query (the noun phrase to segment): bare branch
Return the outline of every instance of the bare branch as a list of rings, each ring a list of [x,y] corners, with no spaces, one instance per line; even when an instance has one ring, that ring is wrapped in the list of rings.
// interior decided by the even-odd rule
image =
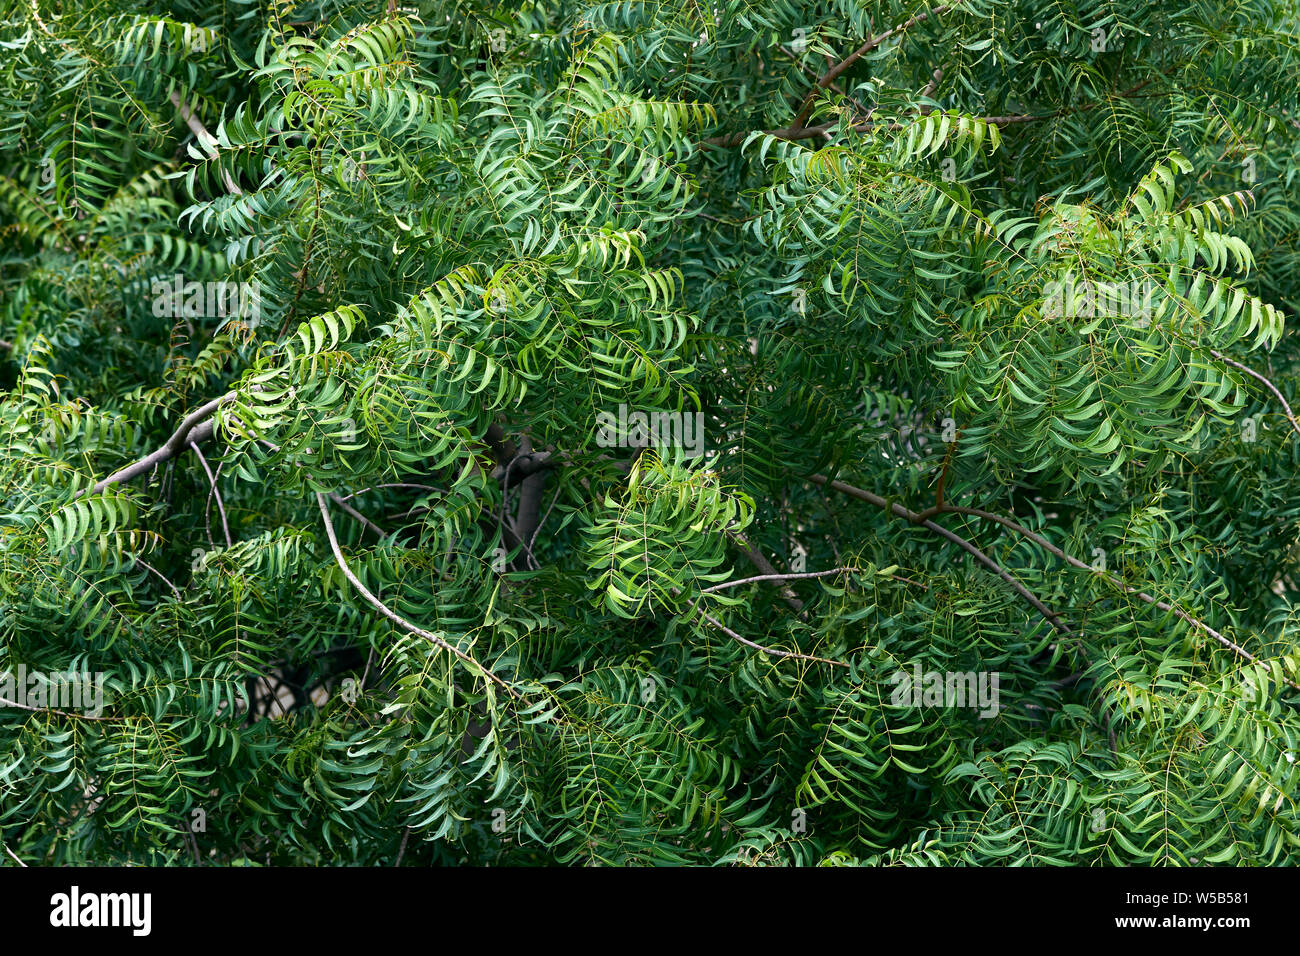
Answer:
[[[403,835],[400,843],[398,852],[394,863],[394,867],[399,867],[404,856],[411,831],[410,825],[403,828]]]
[[[326,502],[328,496],[317,491],[316,497],[325,527],[328,540],[337,564],[349,582],[369,603],[388,619],[409,632],[423,638],[441,649],[445,650],[495,684],[511,696],[518,699],[522,696],[515,689],[472,657],[444,639],[409,622],[392,610],[370,591],[351,570],[340,548]]]
[[[328,497],[346,513],[367,528],[375,533],[382,539],[387,537],[388,533],[369,519],[349,505],[343,497],[331,492]]]
[[[1201,630],[1222,645],[1251,663],[1257,663],[1257,657],[1223,635],[1209,625],[1175,606],[1127,584],[1117,577],[1106,572],[1098,571],[1084,562],[1068,554],[1040,535],[1010,519],[981,509],[948,505],[942,510],[946,513],[974,516],[995,522],[1023,536],[1072,566],[1099,575],[1109,583],[1147,603],[1170,613],[1197,629]],[[1293,689],[1300,690],[1300,684],[1285,680]]]
[[[742,535],[727,531],[728,536],[738,545],[752,563],[766,576],[777,578],[782,577],[774,566],[756,549],[752,547]],[[784,601],[796,612],[803,612],[804,604],[790,587],[782,587],[781,592]]]
[[[7,855],[11,857],[20,867],[27,868],[28,865],[25,863],[9,849],[7,845],[4,845],[4,849]]]
[[[92,716],[88,714],[81,714],[60,710],[54,708],[29,705],[0,697],[0,705],[9,706],[31,712],[55,714],[76,719],[91,720],[105,720],[109,719],[102,716]]]
[[[874,37],[868,37],[865,43],[842,61],[830,69],[818,80],[815,88],[808,94],[792,124],[793,128],[802,128],[811,113],[817,96],[864,55],[874,50],[888,40],[932,16],[942,15],[951,9],[951,5],[944,5],[932,11],[924,11],[915,15],[905,22]]]
[[[709,593],[741,586],[746,584],[767,581],[778,581],[783,582],[794,579],[821,578],[857,571],[860,569],[849,567],[841,567],[830,570],[815,572],[777,574],[766,574],[725,582],[702,589],[702,593]]]
[[[147,456],[99,481],[80,496],[92,496],[102,492],[111,485],[127,482],[176,456],[189,445],[204,440],[212,434],[212,423],[208,421],[220,406],[234,399],[235,393],[231,392],[209,402],[187,415],[170,438],[159,448]]]
[[[191,130],[207,158],[212,159],[217,156],[217,140],[206,128],[180,96],[179,91],[173,90],[170,95],[169,100],[177,110],[182,119]],[[222,168],[222,175],[226,186],[232,195],[243,196],[243,191],[226,170]]]
[[[159,571],[141,558],[136,555],[135,562],[162,580],[171,590],[178,601],[182,601],[182,596],[175,584]]]
[[[197,456],[209,480],[210,488],[207,505],[205,507],[205,522],[207,519],[211,503],[214,496],[219,510],[225,541],[228,548],[232,546],[232,540],[228,526],[228,522],[223,500],[217,485],[217,480],[208,464],[197,443],[190,441],[189,445]],[[209,531],[209,541],[211,544],[211,536]],[[218,472],[220,468],[223,463],[219,463]]]
[[[392,482],[370,486],[344,496],[339,500],[346,501],[364,494],[372,490],[394,488],[414,489],[423,490],[433,493],[447,494],[445,489],[437,488],[432,486],[414,483]]]
[[[1232,359],[1215,350],[1211,349],[1211,354],[1222,361],[1239,369],[1263,383],[1279,401],[1284,409],[1284,413],[1295,431],[1300,435],[1300,427],[1287,401],[1277,387],[1266,377],[1243,364]]]
[[[824,485],[882,508],[891,514],[921,525],[959,546],[987,568],[997,574],[1045,618],[1054,629],[1063,634],[1071,633],[1059,619],[1060,615],[1050,609],[1012,575],[982,551],[967,540],[917,513],[913,512],[897,503],[892,503],[873,493],[839,481],[831,481],[821,475],[812,475],[809,480],[818,485]]]
[[[698,602],[692,602],[690,607],[698,611],[706,621],[737,642],[771,656],[805,660],[813,662],[824,663],[840,667],[849,668],[848,663],[796,652],[786,651],[761,645],[744,637],[735,631],[729,628],[698,606]],[[678,589],[674,588],[674,593],[681,593]]]

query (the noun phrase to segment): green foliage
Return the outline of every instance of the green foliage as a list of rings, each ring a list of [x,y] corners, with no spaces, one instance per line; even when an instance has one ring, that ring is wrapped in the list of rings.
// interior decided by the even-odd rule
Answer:
[[[962,0],[933,8],[899,0],[494,3],[477,0],[55,3],[0,0],[0,842],[17,858],[40,863],[291,864],[1109,865],[1290,864],[1299,861],[1300,521],[1300,344],[1300,6],[1293,0]],[[102,676],[102,706],[42,695],[2,678],[22,673]]]

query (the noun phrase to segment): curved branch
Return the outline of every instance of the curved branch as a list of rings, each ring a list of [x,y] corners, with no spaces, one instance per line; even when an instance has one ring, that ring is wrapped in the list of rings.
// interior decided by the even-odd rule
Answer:
[[[1079,559],[1068,554],[1045,538],[1012,520],[982,509],[947,505],[942,510],[946,513],[965,515],[986,519],[1001,525],[1033,542],[1065,562],[1076,568],[1098,574],[1109,583],[1159,609],[1169,612],[1195,628],[1201,630],[1225,647],[1251,663],[1258,663],[1258,658],[1207,624],[1175,606],[1126,583],[1108,572],[1098,571]],[[1287,679],[1286,683],[1294,689],[1300,690],[1300,685]]]
[[[828,664],[848,669],[850,665],[844,662],[819,657],[798,652],[787,651],[762,645],[748,639],[728,627],[698,606],[697,601],[692,601],[690,605],[692,609],[697,610],[706,621],[737,642],[771,656],[790,658]],[[679,589],[673,588],[674,593],[680,593]]]
[[[812,475],[809,479],[812,483],[827,486],[846,494],[885,509],[892,514],[924,527],[954,543],[971,555],[987,568],[997,574],[1043,617],[1059,633],[1066,635],[1072,634],[1060,620],[1060,614],[1051,610],[1012,575],[986,554],[970,542],[922,515],[912,511],[895,502],[891,502],[873,493],[839,481],[832,481],[821,475]]]
[[[178,602],[182,602],[183,600],[181,593],[174,583],[159,571],[141,558],[137,556],[135,558],[136,563],[162,580],[172,591]]]
[[[1209,350],[1213,356],[1226,363],[1235,367],[1253,377],[1265,385],[1280,402],[1286,416],[1295,432],[1300,435],[1300,428],[1290,406],[1280,391],[1268,378],[1245,365],[1230,358],[1215,350]]]
[[[444,639],[413,624],[403,618],[386,605],[368,589],[352,571],[342,553],[329,512],[325,494],[317,492],[316,499],[324,524],[328,540],[337,564],[349,582],[371,605],[387,618],[409,632],[423,638],[438,647],[449,652],[455,657],[480,673],[514,698],[521,699],[519,692],[468,654],[453,645]]]
[[[210,514],[210,506],[214,495],[218,507],[227,548],[232,547],[232,540],[229,529],[228,522],[223,500],[217,484],[217,476],[214,475],[196,442],[190,441],[189,446],[198,458],[208,478],[210,485],[210,491],[205,509],[205,523]],[[219,463],[218,475],[221,469],[223,463]],[[211,544],[210,527],[208,535]]]
[[[894,36],[902,33],[933,15],[938,17],[951,9],[951,5],[943,5],[932,11],[924,11],[915,15],[905,22],[894,27],[875,37],[868,37],[865,43],[843,60],[827,71],[817,82],[816,86],[806,97],[792,125],[792,129],[802,129],[812,111],[815,101],[821,92],[825,89],[864,55],[874,50]]]
[[[779,579],[790,576],[782,576],[764,555],[750,545],[743,535],[731,532],[727,532],[728,537],[732,539],[741,549],[752,563],[769,579]],[[803,611],[804,604],[790,587],[783,586],[780,593],[784,601],[797,613]]]
[[[115,472],[98,482],[87,491],[83,491],[79,497],[99,494],[112,485],[127,482],[151,470],[157,465],[175,457],[190,444],[204,440],[212,435],[212,424],[209,420],[221,406],[234,399],[236,393],[230,392],[207,403],[186,416],[169,439],[158,449],[141,459]]]

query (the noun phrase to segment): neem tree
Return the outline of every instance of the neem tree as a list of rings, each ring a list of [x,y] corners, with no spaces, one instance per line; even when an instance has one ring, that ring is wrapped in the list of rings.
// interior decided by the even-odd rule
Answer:
[[[0,834],[9,860],[54,862],[617,863],[1276,863],[1297,861],[1296,580],[1299,353],[1285,320],[1300,304],[1300,17],[1292,0],[970,0],[932,7],[910,2],[286,2],[56,3],[6,0],[0,13],[0,668],[29,675],[0,706]],[[45,692],[50,675],[101,675],[103,712]]]

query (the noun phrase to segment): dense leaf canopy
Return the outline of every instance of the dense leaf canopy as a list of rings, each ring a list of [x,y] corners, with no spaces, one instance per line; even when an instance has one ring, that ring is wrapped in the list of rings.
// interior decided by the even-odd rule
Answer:
[[[73,706],[36,683],[0,682],[0,858],[53,863],[616,864],[1274,864],[1300,861],[1297,571],[1300,357],[1300,5],[1292,0],[630,0],[621,2],[0,0],[0,673],[101,676],[103,707]]]

